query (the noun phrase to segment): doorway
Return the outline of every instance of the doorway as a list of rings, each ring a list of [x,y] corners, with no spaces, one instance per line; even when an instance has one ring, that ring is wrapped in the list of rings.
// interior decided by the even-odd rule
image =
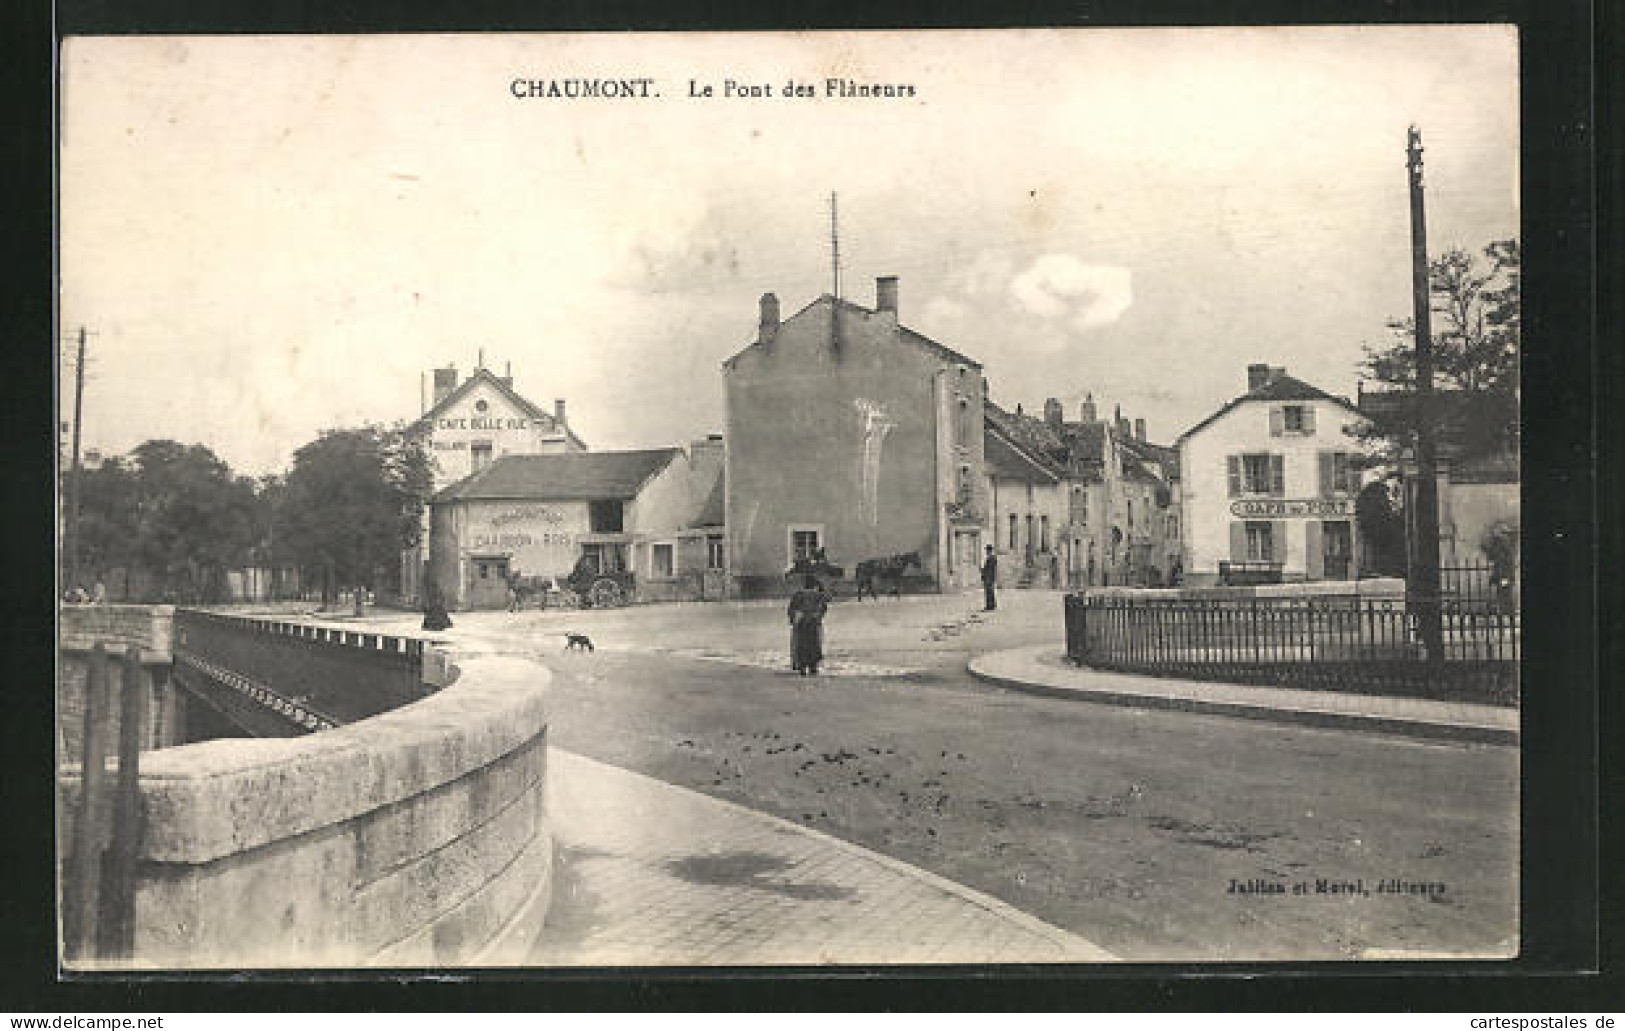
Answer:
[[[957,589],[976,587],[980,584],[980,568],[981,564],[980,543],[980,534],[975,531],[955,531],[953,535],[953,572],[951,580],[952,586]]]
[[[505,609],[508,605],[509,575],[509,559],[505,557],[495,558],[474,558],[469,560],[468,608],[473,609]]]
[[[1323,577],[1329,580],[1344,580],[1349,579],[1352,562],[1352,541],[1351,524],[1346,521],[1328,521],[1323,524],[1322,540],[1323,556]]]

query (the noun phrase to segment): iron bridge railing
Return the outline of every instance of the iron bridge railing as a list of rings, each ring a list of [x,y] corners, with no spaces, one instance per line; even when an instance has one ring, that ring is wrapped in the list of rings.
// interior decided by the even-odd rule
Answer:
[[[175,615],[174,660],[181,681],[192,675],[206,679],[214,691],[227,694],[227,706],[251,732],[265,725],[267,716],[293,734],[326,729],[389,711],[429,694],[423,683],[423,640],[194,610],[178,610]]]
[[[1074,662],[1100,668],[1220,681],[1516,705],[1518,692],[1517,667],[1521,652],[1519,612],[1493,600],[1479,601],[1447,596],[1441,600],[1444,628],[1442,661],[1427,661],[1415,614],[1404,598],[1334,595],[1282,598],[1142,598],[1073,594],[1064,599],[1067,655]]]

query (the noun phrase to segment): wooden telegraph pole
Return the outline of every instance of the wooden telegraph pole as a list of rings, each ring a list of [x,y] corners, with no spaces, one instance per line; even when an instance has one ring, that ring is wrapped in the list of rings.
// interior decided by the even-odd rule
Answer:
[[[1439,521],[1437,483],[1437,453],[1434,429],[1433,362],[1430,324],[1431,302],[1430,274],[1426,245],[1421,134],[1416,126],[1408,129],[1407,157],[1411,228],[1416,375],[1415,396],[1416,452],[1418,474],[1414,500],[1416,508],[1412,522],[1416,535],[1409,567],[1408,595],[1417,615],[1420,635],[1430,664],[1444,661],[1439,561]]]
[[[80,527],[79,522],[81,477],[81,433],[87,330],[81,325],[77,338],[77,357],[75,367],[75,389],[69,493],[69,510],[66,530],[67,544],[67,590],[79,586]]]

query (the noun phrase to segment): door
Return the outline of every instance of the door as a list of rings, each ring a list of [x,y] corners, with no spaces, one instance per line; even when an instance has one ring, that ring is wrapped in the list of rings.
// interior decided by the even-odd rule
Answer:
[[[1345,521],[1328,521],[1323,524],[1322,535],[1323,563],[1323,577],[1332,580],[1345,580],[1349,578],[1352,564],[1352,538],[1350,522]]]
[[[954,536],[954,566],[952,582],[953,587],[962,589],[980,586],[980,568],[981,562],[979,534],[973,531],[955,531]]]
[[[508,589],[509,562],[507,558],[478,558],[469,560],[469,573],[468,608],[473,609],[505,609],[508,605]]]

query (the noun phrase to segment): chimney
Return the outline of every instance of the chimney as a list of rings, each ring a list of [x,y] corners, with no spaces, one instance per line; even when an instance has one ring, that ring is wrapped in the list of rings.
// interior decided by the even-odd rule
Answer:
[[[566,423],[566,403],[564,398],[555,399],[554,406],[554,418],[557,424],[562,428]]]
[[[438,404],[447,396],[455,390],[458,384],[458,374],[454,363],[447,367],[435,369],[433,375],[433,404]]]
[[[1091,393],[1088,393],[1081,406],[1080,411],[1081,421],[1086,424],[1091,424],[1097,421],[1098,418],[1096,406]]]
[[[511,369],[511,361],[505,361],[505,371],[504,375],[500,380],[505,387],[512,389],[513,379]]]
[[[1247,380],[1249,392],[1259,389],[1271,382],[1271,368],[1266,364],[1256,363],[1247,365]]]
[[[1058,399],[1051,397],[1044,400],[1044,421],[1057,432],[1061,430],[1063,422],[1063,413],[1061,404]]]
[[[760,309],[758,344],[771,344],[776,337],[780,322],[779,302],[775,294],[770,292],[762,295],[759,303]]]
[[[1140,441],[1145,441],[1146,437],[1146,419],[1137,417],[1134,421],[1134,438]]]
[[[898,276],[884,276],[876,278],[876,312],[889,312],[895,316],[898,312]]]

